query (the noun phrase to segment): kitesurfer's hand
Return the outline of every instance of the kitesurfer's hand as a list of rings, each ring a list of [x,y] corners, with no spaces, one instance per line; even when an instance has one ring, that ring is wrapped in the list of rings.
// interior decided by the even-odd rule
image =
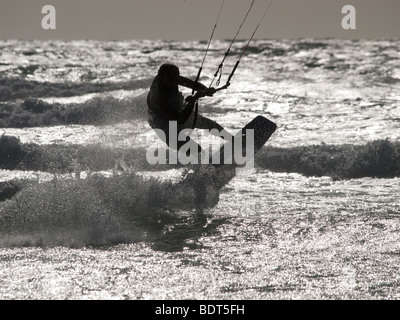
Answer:
[[[205,96],[205,95],[204,91],[197,91],[196,94],[192,95],[186,97],[185,100],[186,102],[191,103],[193,101],[195,101],[200,98]]]
[[[216,89],[212,87],[208,88],[207,88],[205,92],[206,95],[209,96],[214,96],[212,95],[216,93]]]
[[[216,91],[216,89],[214,88],[206,88],[206,90],[200,90],[198,91],[193,95],[186,97],[185,100],[187,102],[189,102],[194,99],[195,100],[199,99],[200,98],[207,96],[213,96],[213,95]]]
[[[193,97],[197,100],[198,99],[203,97],[207,95],[206,92],[207,91],[200,90],[198,91],[197,91]]]
[[[191,96],[187,96],[185,99],[185,102],[191,103],[190,102],[195,99],[194,96],[190,95]]]

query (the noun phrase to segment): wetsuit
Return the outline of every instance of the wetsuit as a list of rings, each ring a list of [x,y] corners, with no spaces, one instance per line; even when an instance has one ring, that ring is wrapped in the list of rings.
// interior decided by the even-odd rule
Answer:
[[[147,97],[148,110],[149,116],[149,124],[154,129],[160,129],[166,134],[166,143],[169,144],[169,121],[177,121],[177,128],[178,136],[181,129],[190,128],[194,124],[189,122],[195,103],[195,99],[190,97],[186,102],[177,85],[174,89],[169,88],[165,88],[157,75],[154,79]],[[179,76],[178,84],[196,91],[208,89],[204,85],[181,76]],[[186,141],[178,141],[177,144],[178,149],[188,141],[189,137]]]
[[[160,135],[158,130],[154,130],[168,146],[170,141],[169,136],[169,121],[177,121],[177,133],[184,129],[189,128],[193,129],[194,117],[193,109],[195,105],[196,99],[190,96],[185,100],[182,94],[178,89],[178,84],[196,91],[207,91],[208,88],[202,84],[181,76],[178,79],[177,86],[173,87],[165,87],[160,79],[158,74],[154,79],[147,97],[148,111],[148,119],[150,126],[154,129],[161,129],[165,135]],[[223,127],[214,121],[198,114],[195,127],[199,129],[216,129],[220,131],[224,130]],[[177,141],[176,145],[178,150],[191,139],[187,136],[186,141]],[[201,147],[198,145],[198,151],[201,152]]]
[[[192,113],[195,103],[194,99],[189,99],[188,102],[184,101],[184,97],[177,87],[171,90],[170,88],[164,88],[160,80],[158,74],[154,79],[147,97],[147,102],[149,109],[149,122],[152,128],[161,128],[170,121],[177,121],[179,125],[183,125]],[[178,84],[196,91],[203,90],[208,90],[205,86],[198,82],[197,83],[191,80],[181,76],[179,76]]]

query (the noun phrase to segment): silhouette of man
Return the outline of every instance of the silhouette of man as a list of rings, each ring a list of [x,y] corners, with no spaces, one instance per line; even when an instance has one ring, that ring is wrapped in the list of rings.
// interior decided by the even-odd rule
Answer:
[[[165,135],[159,134],[159,130],[155,130],[161,139],[170,147],[170,138],[169,125],[171,121],[176,121],[178,135],[184,129],[192,128],[194,120],[194,114],[193,110],[196,102],[200,97],[211,96],[216,92],[215,88],[208,88],[202,84],[181,76],[178,67],[172,64],[163,64],[159,69],[157,74],[152,83],[147,99],[150,126],[154,129],[161,129]],[[216,129],[220,132],[227,133],[223,127],[216,122],[200,115],[197,115],[197,119],[195,124],[195,128],[202,129]],[[184,86],[197,92],[185,98],[179,90],[178,86]],[[176,141],[177,149],[191,140],[187,135],[186,141]],[[201,153],[201,147],[197,144],[199,156]]]

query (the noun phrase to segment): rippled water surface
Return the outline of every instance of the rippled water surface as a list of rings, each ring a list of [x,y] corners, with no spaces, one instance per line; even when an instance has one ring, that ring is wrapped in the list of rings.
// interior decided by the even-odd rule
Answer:
[[[294,147],[320,145],[337,147],[339,151],[324,158],[317,152],[300,154],[302,160],[328,172],[331,161],[345,154],[346,163],[366,162],[363,177],[319,175],[316,171],[294,172],[283,166],[277,171],[256,164],[255,168],[238,175],[221,190],[218,204],[206,210],[182,210],[179,205],[166,209],[156,203],[150,207],[143,206],[143,200],[154,190],[166,190],[164,182],[177,181],[186,173],[184,168],[152,170],[139,164],[140,152],[157,139],[140,112],[121,117],[78,120],[74,122],[70,110],[112,106],[116,114],[127,106],[144,111],[147,88],[161,63],[171,60],[180,66],[181,74],[195,78],[206,44],[197,42],[136,41],[116,42],[78,41],[74,42],[0,41],[0,117],[3,135],[20,138],[14,146],[22,146],[24,157],[14,157],[24,165],[11,165],[3,155],[0,179],[2,183],[25,178],[30,182],[0,201],[0,299],[398,299],[400,295],[400,201],[398,197],[400,190],[400,148],[396,150],[400,137],[400,43],[397,39],[376,41],[310,40],[255,41],[242,61],[228,89],[201,101],[200,113],[218,121],[233,134],[260,113],[278,124],[278,129],[264,147],[265,157],[261,161],[268,162],[269,148],[283,148],[282,154],[290,154]],[[201,81],[208,84],[229,43],[216,40],[207,60]],[[236,61],[244,43],[238,42],[224,68],[223,82]],[[78,147],[94,149],[83,157],[96,160],[96,167],[82,166]],[[39,113],[22,107],[30,98],[51,111]],[[382,166],[390,167],[379,178],[368,172],[369,165],[372,169]],[[104,181],[93,177],[98,170],[106,177]]]

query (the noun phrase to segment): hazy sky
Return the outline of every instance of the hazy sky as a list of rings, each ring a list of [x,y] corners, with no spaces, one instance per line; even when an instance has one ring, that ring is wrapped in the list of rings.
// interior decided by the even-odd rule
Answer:
[[[171,40],[178,39],[209,39],[222,0],[0,0],[0,39],[159,39]],[[360,38],[400,38],[400,0],[275,0],[257,33],[255,38],[293,38],[316,37]],[[214,38],[233,38],[242,19],[252,0],[225,0],[225,5]],[[249,37],[257,24],[270,0],[256,0],[254,7],[238,38],[244,39]],[[44,16],[41,12],[43,5],[52,4],[56,10],[56,30],[44,30],[40,25]],[[344,30],[340,24],[344,15],[341,10],[344,5],[353,5],[356,10],[356,30]]]

